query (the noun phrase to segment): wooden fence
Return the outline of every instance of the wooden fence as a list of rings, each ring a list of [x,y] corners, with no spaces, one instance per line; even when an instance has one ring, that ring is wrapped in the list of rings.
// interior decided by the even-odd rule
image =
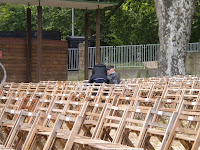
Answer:
[[[3,57],[0,61],[5,66],[7,73],[7,82],[26,82],[27,80],[27,62],[26,58],[27,48],[27,43],[26,39],[12,38],[0,38],[0,49],[3,53]],[[67,80],[67,74],[68,60],[67,51],[68,47],[66,41],[44,40],[42,42],[42,80]],[[36,82],[37,80],[37,40],[33,38],[32,43],[32,54],[31,65],[32,69],[31,73],[32,77],[32,82]],[[0,79],[2,79],[3,75],[1,70],[0,73]]]

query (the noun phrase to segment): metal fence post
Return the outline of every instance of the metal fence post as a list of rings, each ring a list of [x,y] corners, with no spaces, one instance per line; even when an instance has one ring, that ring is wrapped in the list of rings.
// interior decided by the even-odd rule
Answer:
[[[147,46],[143,45],[144,53],[144,63],[143,61],[144,68],[145,70],[145,66],[146,56],[146,47]]]
[[[199,52],[200,50],[200,38],[199,40]]]
[[[113,50],[114,58],[114,65],[113,63],[115,69],[116,67],[116,63],[115,56],[116,58],[115,54],[116,56],[115,50],[116,52],[116,48],[117,47],[113,46]]]

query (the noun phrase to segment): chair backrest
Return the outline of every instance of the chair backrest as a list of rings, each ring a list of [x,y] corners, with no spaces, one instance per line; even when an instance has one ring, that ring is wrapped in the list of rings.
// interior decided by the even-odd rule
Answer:
[[[129,106],[127,105],[133,106],[135,104],[136,98],[132,97],[129,97],[119,96],[116,101],[116,102],[111,104],[114,106],[120,106],[124,105]]]
[[[19,92],[20,86],[21,88],[21,83],[13,83],[10,88],[9,91],[10,92]]]
[[[73,85],[70,84],[68,85],[67,86],[66,84],[65,89],[63,94],[70,94],[74,93],[76,86],[72,84]]]
[[[178,110],[181,105],[182,102],[183,88],[173,88],[169,87],[171,88],[167,88],[165,94],[161,100],[160,102],[161,102],[158,109],[162,111],[167,111],[172,112]]]
[[[116,143],[115,137],[116,138],[121,135],[117,133],[120,132],[117,130],[123,130],[121,129],[120,128],[121,122],[122,122],[125,116],[125,114],[127,110],[127,106],[111,106],[111,104],[107,104],[105,110],[102,115],[101,119],[98,124],[98,125],[95,130],[93,135],[92,138],[97,139],[108,140],[114,143]]]
[[[39,112],[48,113],[49,112],[53,102],[54,102],[54,100],[50,100],[44,99],[46,100],[42,99],[39,99],[39,100],[34,111],[35,113]]]
[[[75,138],[81,128],[81,127],[83,123],[83,118],[85,114],[86,110],[88,106],[88,102],[86,102],[82,105],[78,105],[82,107],[79,109],[79,113],[78,114],[76,110],[76,112],[72,110],[68,110],[67,109],[66,114],[59,114],[51,131],[51,132],[48,137],[47,141],[44,146],[44,149],[51,149],[51,146],[53,146],[53,143],[52,143],[55,136],[61,139],[66,139],[66,135],[67,136],[69,136],[67,139],[68,139],[65,145],[64,146],[65,148],[63,149],[71,149]],[[72,105],[74,104],[72,103],[71,103]],[[68,108],[70,108],[69,106]]]
[[[31,98],[35,92],[38,86],[38,84],[34,83],[30,83],[26,91],[26,98]]]
[[[48,84],[47,84],[45,92],[49,94],[55,94],[56,88],[56,86],[54,84],[50,83]]]
[[[128,85],[123,84],[125,85],[125,89],[123,95],[125,97],[136,97],[137,91],[138,93],[139,85],[140,84],[126,84]]]
[[[183,88],[172,87],[168,87],[166,90],[166,91],[163,97],[164,99],[179,100],[180,100],[183,93]]]
[[[173,128],[172,128],[166,144],[165,144],[163,148],[168,149],[170,148],[174,140],[177,140],[181,142],[182,146],[186,148],[187,150],[188,146],[191,150],[196,150],[200,146],[199,142],[200,138],[200,127],[199,129],[200,123],[200,113],[196,111],[191,112],[183,109],[185,104],[183,103],[181,110],[178,115],[177,119],[174,124]],[[187,142],[182,142],[182,141],[186,141]],[[187,102],[186,103],[187,105]]]
[[[194,80],[183,80],[182,83],[182,87],[184,88],[191,89],[195,88],[196,82],[198,81]]]
[[[6,107],[9,102],[10,98],[12,97],[8,95],[7,92],[8,91],[2,91],[2,93],[0,97],[0,111],[2,111],[2,109]]]
[[[153,85],[154,84],[141,84],[138,91],[136,98],[149,98]]]
[[[19,91],[22,92],[26,92],[28,88],[30,85],[30,83],[21,83],[21,85]]]
[[[29,112],[33,112],[34,111],[37,104],[39,100],[40,99],[33,99],[33,100],[28,98],[24,98],[22,103],[20,107],[20,109],[23,109],[28,111]]]
[[[54,87],[54,91],[53,94],[64,94],[65,89],[65,85],[64,84],[60,84],[56,83],[55,85],[50,85]]]
[[[79,132],[79,136],[81,132],[82,134],[83,135],[89,137],[93,136],[95,134],[95,130],[99,124],[99,123],[102,118],[102,116],[105,110],[106,105],[107,105],[106,103],[102,103],[90,102],[87,107],[87,108],[83,117],[83,125],[80,130]]]
[[[2,97],[6,97],[10,96],[9,93],[9,91],[3,90],[2,89],[0,96]]]
[[[95,99],[97,99],[99,95],[101,90],[101,86],[99,85],[95,86],[94,84],[93,86],[89,86],[87,92],[85,96],[84,101],[89,101],[87,100],[91,101],[95,101]]]
[[[15,82],[5,82],[2,87],[4,89],[2,90],[9,91],[10,89],[14,83]]]
[[[105,85],[102,85],[101,92],[100,90],[99,96],[111,96],[113,88],[113,85],[109,84],[111,85],[107,84],[103,84]]]
[[[111,96],[117,95],[118,96],[123,96],[125,89],[125,85],[118,84],[114,84],[116,85],[113,85],[113,88]]]
[[[29,98],[34,99],[41,99],[45,94],[45,92],[39,92],[35,91],[33,95],[32,93],[32,96]]]
[[[176,81],[172,80],[169,80],[168,83],[168,88],[178,88],[182,87],[182,81],[178,81],[174,80]]]
[[[162,141],[161,146],[159,149],[165,149],[162,147],[164,147],[169,137],[169,135],[174,124],[177,119],[178,113],[179,112],[175,112],[171,113],[169,112],[159,111],[154,109],[150,109],[150,111],[148,115],[148,117],[143,125],[143,126],[138,139],[137,147],[145,148],[147,144],[151,145],[150,141],[153,136],[158,138],[160,141],[160,137],[162,137]],[[152,135],[149,137],[147,136]],[[154,147],[155,149],[157,148],[155,147]]]
[[[10,97],[10,98],[6,106],[6,108],[12,109],[15,110],[20,110],[24,100],[24,97]]]
[[[35,127],[41,125],[43,122],[42,114],[40,113],[36,113],[28,112],[24,110],[22,110],[20,115],[19,115],[18,119],[15,123],[15,124],[12,129],[4,145],[6,147],[12,147],[18,149],[22,149],[23,143],[19,141],[23,140],[23,141],[30,138],[31,137],[24,132],[24,134],[17,134],[21,131],[25,131],[29,133],[33,132]]]
[[[137,108],[142,109],[148,109],[152,108],[157,109],[158,108],[160,104],[161,98],[141,98],[139,97],[136,99],[135,100],[134,106]]]
[[[22,112],[18,110],[14,110],[7,108],[5,108],[1,114],[0,119],[0,125],[3,126],[7,126],[11,124],[12,125],[14,125],[18,118],[21,113]]]
[[[162,98],[164,95],[167,87],[166,83],[164,86],[163,84],[155,83],[152,88],[151,92],[148,98]]]
[[[81,83],[77,85],[74,93],[80,95],[84,95],[84,97],[87,93],[89,87],[93,85],[92,84],[86,83]]]
[[[136,108],[133,106],[129,106],[126,115],[125,115],[122,123],[118,135],[116,139],[115,137],[115,142],[118,143],[125,144],[132,147],[135,147],[138,141],[138,137],[137,135],[142,131],[143,123],[144,125],[147,119],[148,115],[148,114],[150,110],[144,109],[140,109]]]

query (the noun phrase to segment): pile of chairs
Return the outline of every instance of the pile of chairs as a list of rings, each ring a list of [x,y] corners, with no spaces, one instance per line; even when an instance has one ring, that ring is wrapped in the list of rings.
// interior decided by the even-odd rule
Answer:
[[[172,78],[168,77],[160,77],[144,79],[139,78],[123,80],[121,84],[116,85],[104,84],[89,84],[85,82],[71,81],[42,81],[39,83],[6,83],[0,87],[0,140],[2,145],[0,148],[6,149],[7,148],[28,150],[31,149],[63,149],[67,150],[74,149],[78,149],[82,150],[89,149],[99,149],[142,150],[146,149],[150,150],[157,149],[165,150],[172,149],[175,142],[179,141],[181,148],[196,150],[199,148],[200,132],[200,108],[200,90],[199,86],[200,78],[191,76],[177,76]],[[152,143],[156,139],[160,144]]]

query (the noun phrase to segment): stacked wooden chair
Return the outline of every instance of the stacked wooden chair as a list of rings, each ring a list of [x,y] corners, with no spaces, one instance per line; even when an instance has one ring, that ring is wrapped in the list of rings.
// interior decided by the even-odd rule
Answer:
[[[195,150],[199,148],[199,144],[200,130],[199,126],[200,116],[199,112],[200,104],[200,99],[199,78],[191,76],[176,76],[174,77],[163,77],[149,78],[131,79],[123,80],[123,83],[118,85],[100,84],[89,84],[85,82],[55,81],[42,81],[38,83],[6,83],[1,86],[0,99],[0,126],[0,139],[5,148],[21,149],[25,150],[38,149],[67,149],[65,150],[74,149],[103,149],[101,150],[109,149],[146,150],[161,149],[166,150],[171,149],[175,149],[173,143],[178,141],[183,148]],[[152,139],[160,142],[159,146],[152,143]]]

